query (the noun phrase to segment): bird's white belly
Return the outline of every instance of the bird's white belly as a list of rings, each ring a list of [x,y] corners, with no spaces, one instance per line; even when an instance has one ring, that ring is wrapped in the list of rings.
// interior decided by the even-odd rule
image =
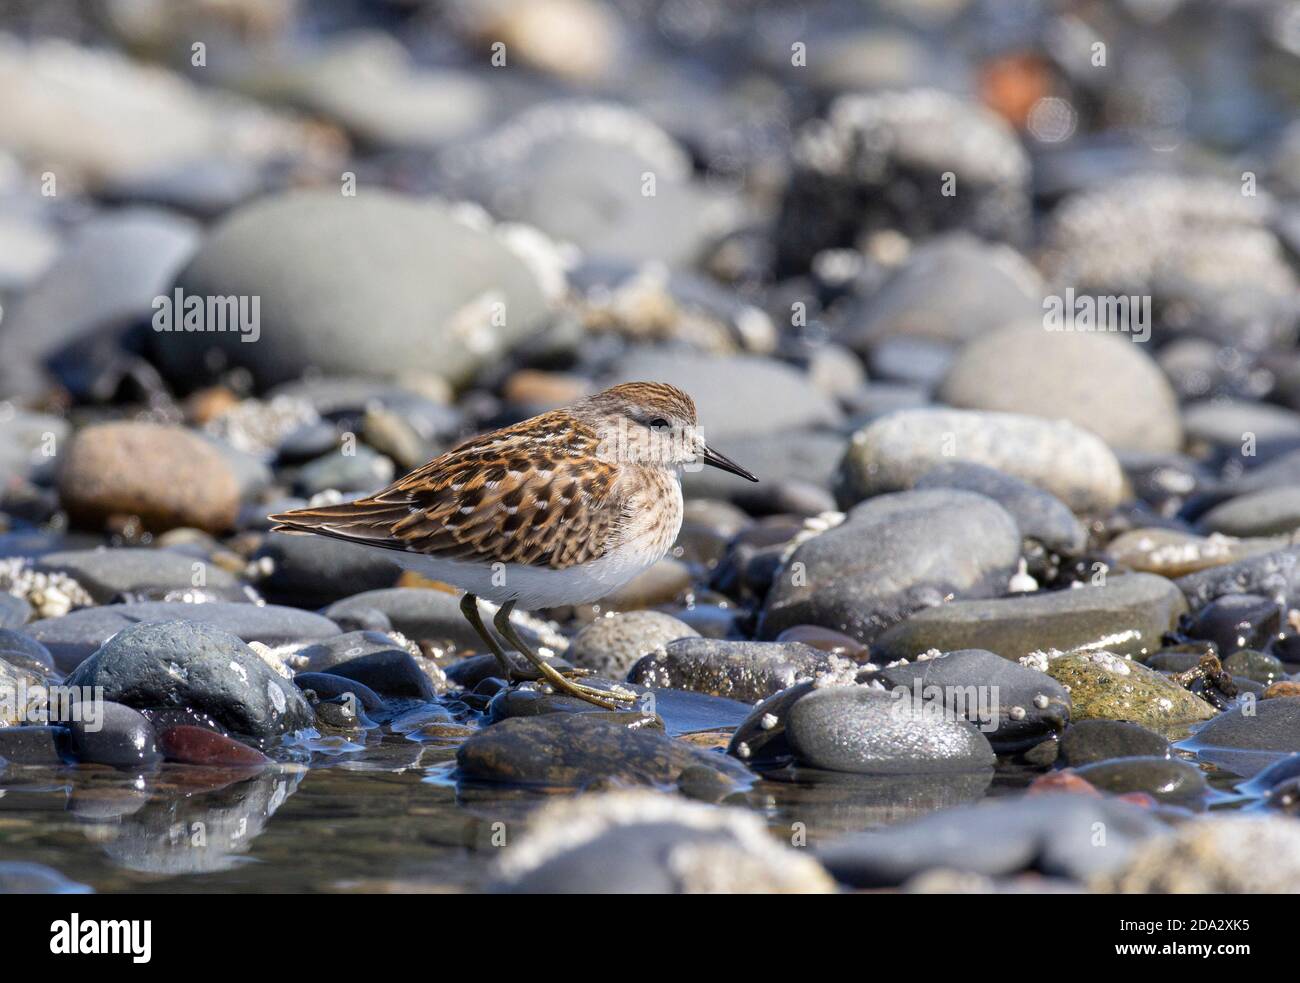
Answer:
[[[398,564],[431,579],[447,583],[496,603],[514,600],[525,610],[587,603],[608,595],[631,580],[663,556],[624,548],[588,563],[560,569],[503,563],[489,565],[434,558],[418,554],[391,554]]]

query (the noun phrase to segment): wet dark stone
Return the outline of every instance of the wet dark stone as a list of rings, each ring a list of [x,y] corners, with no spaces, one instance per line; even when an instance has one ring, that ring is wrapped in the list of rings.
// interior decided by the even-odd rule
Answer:
[[[1164,737],[1138,724],[1126,721],[1093,719],[1076,722],[1067,729],[1061,740],[1061,757],[1067,766],[1076,767],[1110,759],[1132,757],[1169,757],[1170,747]]]
[[[663,722],[654,714],[641,712],[636,704],[621,704],[629,709],[618,711],[608,711],[579,698],[559,693],[544,693],[537,690],[513,687],[499,691],[490,701],[487,712],[490,720],[494,722],[514,717],[532,717],[550,713],[598,713],[626,726],[645,726],[647,720],[654,721],[655,728],[663,730]],[[601,680],[595,677],[583,677],[582,684],[606,688],[613,685],[612,681]]]
[[[321,700],[333,699],[347,693],[354,694],[361,708],[369,712],[382,710],[385,704],[382,698],[369,687],[359,681],[327,672],[303,672],[296,675],[293,682],[302,690],[313,690]]]
[[[797,763],[829,771],[859,774],[928,774],[989,769],[996,759],[986,735],[969,722],[912,702],[866,686],[850,685],[814,689],[791,706],[786,715],[786,739]]]
[[[310,726],[315,718],[300,691],[290,681],[283,679],[237,637],[208,624],[180,621],[135,624],[117,633],[68,677],[69,686],[103,686],[104,697],[137,709],[188,707],[209,715],[233,732],[261,739]]]
[[[473,781],[552,786],[583,786],[596,781],[613,780],[634,785],[672,785],[686,769],[697,765],[712,768],[738,784],[750,779],[747,769],[732,759],[702,751],[651,730],[627,728],[583,713],[552,713],[537,717],[513,718],[493,725],[463,743],[456,754],[461,778]]]
[[[0,759],[8,762],[10,766],[21,765],[54,766],[61,764],[69,757],[69,733],[67,728],[55,725],[0,727]]]
[[[228,737],[202,727],[180,725],[161,732],[158,738],[160,748],[168,761],[188,764],[239,768],[260,767],[270,763],[270,759],[254,748]]]
[[[795,685],[760,702],[736,729],[727,749],[728,753],[756,768],[781,766],[792,761],[794,755],[785,733],[786,720],[790,709],[797,701],[812,691],[813,683],[806,682]]]
[[[99,704],[102,709],[102,719],[95,722],[95,729],[91,729],[91,722],[84,719],[68,722],[72,754],[81,762],[102,764],[120,768],[151,767],[162,760],[153,726],[146,718],[132,708],[113,701],[105,700]]]
[[[329,665],[329,672],[364,684],[383,697],[403,697],[429,701],[436,699],[437,692],[429,678],[409,653],[399,649],[390,649],[385,651],[373,652]]]
[[[833,657],[823,651],[798,643],[727,641],[704,638],[682,638],[668,643],[662,650],[642,657],[627,674],[630,683],[656,688],[687,690],[751,703],[762,699],[802,681],[833,670]]]
[[[1047,736],[1064,730],[1070,715],[1070,698],[1066,688],[1045,673],[1019,665],[994,653],[978,649],[966,649],[948,653],[938,658],[914,661],[860,677],[865,681],[878,681],[890,690],[905,689],[911,699],[934,699],[980,728],[998,753],[1009,753],[1038,743]],[[986,720],[979,715],[996,711],[996,717]]]
[[[1195,765],[1179,758],[1159,757],[1126,757],[1113,760],[1095,762],[1076,769],[1076,774],[1100,790],[1117,794],[1144,792],[1165,803],[1188,806],[1198,804],[1209,789],[1203,774]]]
[[[1242,649],[1264,649],[1280,634],[1284,612],[1281,606],[1269,598],[1253,594],[1233,594],[1221,597],[1207,604],[1188,617],[1181,631],[1189,638],[1214,642],[1222,659]]]
[[[1143,662],[1147,667],[1160,672],[1181,673],[1196,667],[1205,653],[1203,650],[1162,649],[1147,657]]]
[[[1279,697],[1265,700],[1255,700],[1224,712],[1210,720],[1195,733],[1194,743],[1208,747],[1258,751],[1289,752],[1300,747],[1300,697]]]
[[[393,587],[402,571],[383,551],[318,536],[269,533],[253,560],[268,559],[272,565],[271,573],[258,584],[259,591],[274,602],[314,607],[323,606],[364,591]]]

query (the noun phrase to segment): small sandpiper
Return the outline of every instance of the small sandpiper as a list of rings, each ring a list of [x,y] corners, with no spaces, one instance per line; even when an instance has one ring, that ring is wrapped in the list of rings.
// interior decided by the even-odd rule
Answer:
[[[755,482],[756,477],[704,443],[691,396],[665,383],[637,382],[619,385],[517,424],[470,439],[370,497],[336,505],[301,509],[270,516],[276,531],[312,533],[391,551],[399,565],[465,590],[460,609],[510,681],[545,680],[554,688],[610,710],[633,696],[625,690],[606,690],[572,681],[586,670],[556,670],[528,647],[508,619],[516,605],[531,609],[592,602],[609,594],[666,555],[679,533],[683,512],[681,474],[688,465],[708,464]],[[532,665],[517,666],[483,623],[477,601],[479,596],[500,604],[493,624],[507,642]]]

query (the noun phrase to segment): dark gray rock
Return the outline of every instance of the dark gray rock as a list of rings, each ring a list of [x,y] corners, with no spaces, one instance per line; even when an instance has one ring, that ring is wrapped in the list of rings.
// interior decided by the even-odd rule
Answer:
[[[1254,650],[1240,650],[1223,660],[1223,666],[1234,678],[1234,682],[1240,684],[1244,679],[1267,686],[1285,676],[1285,668],[1281,660],[1269,654]]]
[[[375,491],[391,482],[394,476],[394,466],[391,460],[363,444],[359,444],[348,454],[336,451],[314,460],[302,467],[295,482],[295,493],[308,498],[328,490],[335,490],[343,493]]]
[[[890,667],[864,677],[865,681],[878,682],[891,691],[904,690],[909,698],[918,701],[935,699],[954,714],[978,726],[999,754],[1021,749],[1063,731],[1070,717],[1070,695],[1062,685],[1043,672],[1025,667],[986,650],[970,649],[946,653],[942,656]]]
[[[109,549],[65,551],[46,554],[38,559],[37,570],[64,572],[82,585],[98,604],[105,604],[121,594],[153,590],[179,590],[203,588],[214,591],[237,591],[240,585],[233,575],[212,563],[169,550],[160,549],[108,548]]]
[[[272,646],[326,637],[340,633],[338,626],[328,619],[309,612],[273,605],[260,606],[249,603],[217,602],[194,604],[174,602],[151,601],[110,605],[79,610],[59,618],[44,619],[27,625],[27,632],[48,648],[61,671],[71,671],[116,633],[132,625],[144,622],[184,621],[206,624],[234,635],[246,642],[257,641]]]
[[[94,720],[83,718],[67,722],[72,755],[80,762],[101,764],[122,768],[149,768],[162,761],[153,726],[146,718],[132,708],[110,700],[104,700],[97,705],[101,708]]]
[[[1300,487],[1278,487],[1243,494],[1214,507],[1200,517],[1197,524],[1202,530],[1238,537],[1255,537],[1288,534],[1300,527]]]
[[[799,643],[728,641],[703,638],[683,638],[666,645],[663,650],[643,657],[628,673],[628,682],[653,688],[680,689],[751,703],[764,699],[797,683],[835,670],[837,660],[827,652]]]
[[[1171,754],[1169,744],[1163,736],[1138,724],[1127,721],[1095,719],[1075,722],[1066,731],[1061,740],[1061,758],[1067,766],[1076,767],[1116,758],[1137,757],[1167,757]]]
[[[1097,762],[1077,768],[1076,773],[1101,790],[1117,794],[1136,792],[1147,793],[1163,803],[1191,806],[1199,804],[1209,789],[1202,771],[1194,765],[1179,758],[1137,756]]]
[[[437,697],[437,692],[432,683],[411,654],[402,649],[390,648],[389,650],[374,652],[348,659],[329,666],[329,673],[361,682],[385,697],[412,698],[430,702]]]
[[[401,568],[379,550],[318,536],[270,533],[254,556],[254,561],[266,559],[272,564],[271,572],[258,583],[259,590],[273,600],[313,607],[323,606],[361,592],[392,587],[401,573]]]
[[[631,729],[581,713],[553,713],[535,717],[516,717],[493,725],[463,743],[456,754],[460,777],[469,781],[550,786],[583,786],[595,781],[611,780],[630,785],[672,785],[686,769],[697,766],[712,768],[736,784],[747,782],[751,776],[744,767],[732,759],[707,753],[651,730]]]
[[[1040,543],[1048,550],[1068,555],[1077,555],[1087,544],[1087,532],[1083,525],[1063,503],[1053,495],[1009,474],[973,462],[953,461],[935,467],[920,477],[914,487],[918,490],[933,488],[955,488],[983,495],[994,500],[1012,516],[1023,538]]]
[[[136,708],[189,708],[208,715],[233,732],[261,739],[310,726],[314,716],[298,688],[278,675],[238,637],[211,624],[194,622],[148,622],[135,624],[117,633],[68,677],[69,686],[103,686],[105,698]]]
[[[990,597],[1002,594],[1020,559],[1021,536],[1012,518],[991,499],[964,491],[939,489],[881,496],[853,508],[843,523],[800,545],[772,585],[762,613],[758,636],[769,639],[795,624],[820,624],[867,642],[912,613],[957,597]]]
[[[313,690],[321,700],[331,700],[349,692],[354,695],[359,705],[367,712],[376,712],[382,710],[385,705],[384,700],[372,689],[359,681],[327,672],[300,672],[294,676],[294,683],[303,691]]]
[[[875,639],[873,657],[884,660],[913,657],[931,649],[945,651],[964,646],[984,648],[1014,661],[1032,652],[1056,648],[1063,651],[1105,643],[1107,651],[1139,657],[1158,648],[1162,634],[1172,628],[1185,608],[1183,598],[1171,582],[1149,573],[1111,577],[1104,586],[1092,586],[989,600],[960,600],[917,612]]]
[[[1263,649],[1281,636],[1285,612],[1283,606],[1273,599],[1254,594],[1227,594],[1210,602],[1186,619],[1180,630],[1189,638],[1213,642],[1220,657],[1225,658],[1242,649]]]
[[[1191,743],[1198,747],[1274,752],[1291,752],[1300,746],[1300,697],[1278,697],[1265,700],[1249,701],[1221,713],[1198,730]]]
[[[895,886],[918,874],[938,867],[999,877],[1029,871],[1081,881],[1120,867],[1143,840],[1164,831],[1164,825],[1146,810],[1124,802],[1070,794],[1046,794],[1027,797],[1002,798],[936,813],[903,825],[847,836],[817,851],[818,858],[840,882],[859,888]],[[1105,830],[1105,849],[1097,848],[1097,829]]]
[[[968,721],[867,686],[833,686],[814,690],[795,702],[786,714],[786,739],[796,760],[803,765],[833,771],[860,774],[922,774],[990,769],[996,758],[987,738]]]

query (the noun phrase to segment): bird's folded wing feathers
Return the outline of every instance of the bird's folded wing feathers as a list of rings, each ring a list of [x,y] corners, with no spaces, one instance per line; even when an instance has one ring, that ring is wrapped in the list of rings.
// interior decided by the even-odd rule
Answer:
[[[467,562],[499,562],[560,569],[599,558],[610,546],[611,537],[624,512],[614,499],[615,468],[593,456],[596,438],[591,430],[571,425],[541,444],[530,442],[511,428],[468,441],[370,497],[336,505],[306,508],[268,517],[279,524],[273,531],[308,532],[355,543]]]

